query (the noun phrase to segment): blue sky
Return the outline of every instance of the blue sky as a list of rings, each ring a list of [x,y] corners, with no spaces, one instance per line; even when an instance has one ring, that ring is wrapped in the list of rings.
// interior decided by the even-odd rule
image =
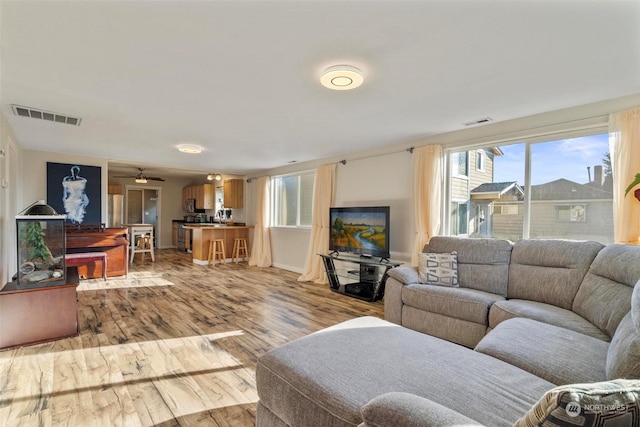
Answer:
[[[532,167],[531,176],[533,185],[541,184],[563,178],[583,184],[588,182],[588,175],[587,166],[591,168],[591,177],[593,181],[594,165],[603,165],[602,159],[605,153],[609,152],[608,134],[602,134],[536,144],[532,144]],[[495,157],[494,182],[517,181],[519,185],[524,185],[524,169],[525,143],[512,145],[500,146],[505,155]]]

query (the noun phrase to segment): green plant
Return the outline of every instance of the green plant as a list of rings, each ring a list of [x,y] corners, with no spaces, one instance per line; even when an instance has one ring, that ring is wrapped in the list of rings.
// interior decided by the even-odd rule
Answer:
[[[634,187],[640,184],[640,173],[635,174],[635,178],[626,189],[625,192],[625,197],[633,188]],[[639,188],[634,191],[634,196],[639,202],[640,200],[640,188]]]
[[[29,259],[33,260],[39,258],[48,263],[52,259],[52,255],[45,242],[44,239],[45,234],[39,222],[37,220],[32,222],[26,223],[25,232],[25,239],[29,246]]]

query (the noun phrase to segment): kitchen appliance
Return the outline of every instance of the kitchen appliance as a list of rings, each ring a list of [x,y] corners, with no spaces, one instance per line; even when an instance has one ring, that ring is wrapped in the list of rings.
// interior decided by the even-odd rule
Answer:
[[[195,199],[188,199],[187,198],[185,207],[187,212],[192,213],[196,212],[195,211]]]
[[[187,230],[184,228],[184,224],[179,224],[177,228],[177,242],[178,250],[185,251],[186,251],[186,234]]]
[[[109,194],[107,202],[108,213],[107,220],[107,228],[119,228],[123,227],[124,209],[124,196],[120,194]]]

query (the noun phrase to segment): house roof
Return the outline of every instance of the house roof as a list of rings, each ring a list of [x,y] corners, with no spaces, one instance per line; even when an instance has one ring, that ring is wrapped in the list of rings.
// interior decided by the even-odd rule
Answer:
[[[613,199],[612,193],[604,188],[599,188],[588,185],[584,185],[565,179],[559,179],[548,183],[531,186],[531,200],[577,200],[600,199]]]
[[[518,184],[515,182],[501,182],[499,183],[484,183],[475,188],[471,190],[471,194],[486,193],[503,193]]]

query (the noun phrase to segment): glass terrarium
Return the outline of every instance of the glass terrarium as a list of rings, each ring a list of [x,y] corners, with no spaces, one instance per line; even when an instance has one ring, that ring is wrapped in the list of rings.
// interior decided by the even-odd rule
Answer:
[[[17,235],[17,288],[34,288],[52,286],[66,283],[66,267],[65,263],[66,243],[65,224],[66,216],[57,214],[54,210],[43,201],[39,201],[27,209],[24,215],[16,215]]]

